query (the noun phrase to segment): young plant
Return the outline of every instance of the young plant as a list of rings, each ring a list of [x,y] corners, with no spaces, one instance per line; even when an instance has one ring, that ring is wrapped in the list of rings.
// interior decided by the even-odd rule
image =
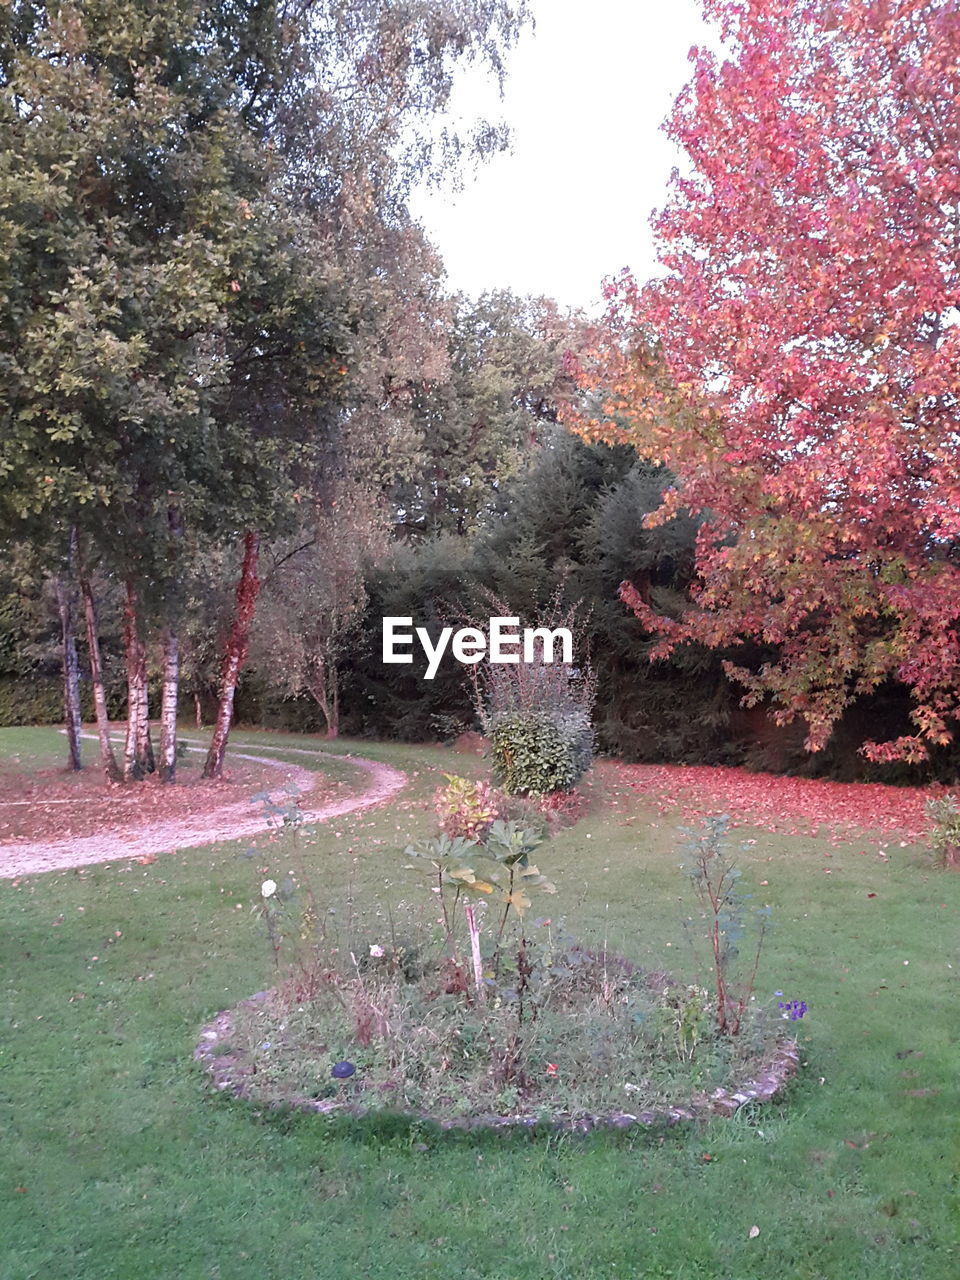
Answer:
[[[448,785],[437,792],[436,807],[442,830],[452,838],[461,837],[471,840],[480,838],[500,814],[498,800],[490,784],[484,781],[475,782],[457,775],[444,774]]]
[[[529,860],[529,854],[541,844],[542,836],[534,829],[520,827],[517,823],[498,820],[492,824],[478,850],[481,856],[496,864],[496,869],[490,872],[488,878],[500,886],[503,908],[496,941],[499,952],[511,909],[521,921],[531,903],[529,892],[535,889],[547,893],[556,893],[556,888]]]
[[[463,893],[467,890],[484,894],[493,894],[494,886],[488,878],[479,877],[470,862],[476,857],[479,842],[460,836],[452,837],[443,832],[439,836],[419,845],[408,845],[404,856],[428,862],[441,909],[448,951],[451,959],[457,960],[455,935],[458,904]]]
[[[686,871],[693,884],[706,916],[707,936],[711,959],[718,1031],[734,1036],[739,1035],[745,1010],[752,995],[770,913],[770,907],[755,908],[752,913],[757,929],[757,937],[751,965],[738,983],[735,970],[739,954],[739,944],[745,933],[749,898],[739,890],[738,883],[742,874],[728,854],[725,844],[729,823],[727,816],[706,819],[702,833],[693,834],[687,848]]]
[[[932,824],[931,842],[936,853],[938,866],[947,869],[960,870],[960,805],[955,794],[950,793],[939,797],[931,797],[926,804],[926,813]]]
[[[281,956],[285,946],[290,943],[290,966],[299,973],[301,985],[309,988],[317,968],[317,945],[322,939],[322,917],[313,890],[310,877],[302,871],[297,877],[288,874],[280,884],[270,878],[261,883],[259,898],[252,910],[264,921],[273,956],[275,968],[279,969]],[[296,800],[300,792],[295,788],[286,788],[286,798],[278,803],[268,791],[257,793],[250,798],[261,804],[274,838],[287,835],[291,856],[300,861],[302,853],[301,838],[305,815]],[[244,856],[254,858],[261,856],[256,848],[246,850]],[[293,908],[299,897],[303,903],[295,916]]]

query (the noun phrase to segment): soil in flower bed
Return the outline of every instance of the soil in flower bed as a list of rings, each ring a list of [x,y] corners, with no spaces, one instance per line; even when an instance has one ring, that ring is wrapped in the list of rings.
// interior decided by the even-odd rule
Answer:
[[[668,974],[643,972],[623,960],[548,941],[502,960],[498,979],[489,980],[481,1003],[463,967],[453,962],[418,969],[417,956],[391,952],[360,960],[350,974],[332,968],[249,999],[204,1030],[197,1053],[220,1086],[258,1103],[296,1105],[324,1112],[387,1110],[427,1116],[445,1125],[545,1121],[586,1126],[690,1118],[698,1114],[732,1114],[744,1101],[774,1097],[797,1066],[797,1052],[776,1009],[749,1006],[740,1036],[719,1033],[709,991],[677,983]]]

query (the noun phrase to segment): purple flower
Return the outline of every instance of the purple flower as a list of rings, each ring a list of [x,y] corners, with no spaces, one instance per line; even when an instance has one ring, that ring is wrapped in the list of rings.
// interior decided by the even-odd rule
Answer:
[[[346,1079],[352,1076],[356,1070],[355,1064],[348,1061],[338,1061],[332,1066],[331,1075],[337,1079]]]
[[[782,1018],[794,1021],[800,1020],[808,1010],[807,1002],[800,1000],[785,1001],[778,1002],[778,1006],[782,1012]]]

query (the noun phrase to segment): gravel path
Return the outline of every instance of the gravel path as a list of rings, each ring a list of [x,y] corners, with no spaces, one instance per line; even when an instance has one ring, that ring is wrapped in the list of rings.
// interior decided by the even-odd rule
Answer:
[[[270,825],[259,804],[248,800],[214,809],[205,815],[152,823],[135,832],[105,832],[99,835],[28,843],[0,844],[0,879],[150,855],[240,838],[266,831]],[[330,754],[328,758],[346,760],[369,776],[369,785],[362,791],[312,810],[303,806],[306,821],[320,822],[378,805],[395,795],[406,783],[406,775],[396,768],[359,756]],[[303,797],[318,784],[318,772],[258,754],[231,751],[233,757],[278,769],[277,787],[294,786]],[[268,749],[309,756],[316,760],[324,757],[321,751],[285,747]],[[189,751],[204,752],[204,746],[189,746]]]

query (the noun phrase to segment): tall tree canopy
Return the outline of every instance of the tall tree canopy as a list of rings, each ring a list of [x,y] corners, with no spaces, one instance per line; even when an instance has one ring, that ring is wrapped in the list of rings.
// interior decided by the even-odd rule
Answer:
[[[413,474],[400,479],[391,494],[398,513],[398,531],[407,538],[421,538],[446,533],[469,534],[493,505],[500,485],[519,468],[531,446],[541,441],[575,386],[563,360],[566,350],[578,344],[582,324],[575,315],[563,313],[552,300],[541,298],[521,298],[503,290],[472,299],[459,295],[450,300],[444,335],[446,363],[438,375],[427,373],[412,389],[411,420],[415,443]]]
[[[876,759],[919,759],[954,733],[960,702],[960,281],[960,5],[947,0],[704,0],[705,13],[718,24],[726,53],[693,50],[694,75],[676,103],[667,128],[690,162],[655,224],[666,275],[641,289],[628,275],[610,285],[610,316],[594,379],[609,394],[588,432],[633,441],[642,454],[666,462],[679,479],[656,519],[681,508],[709,514],[698,541],[699,588],[681,621],[660,617],[629,584],[623,596],[662,637],[661,652],[691,637],[719,647],[747,637],[775,647],[776,656],[758,670],[730,667],[755,699],[774,693],[784,717],[805,716],[811,750],[824,746],[834,722],[851,700],[893,678],[912,690],[914,731],[866,749]]]
[[[222,672],[230,703],[256,598],[259,535],[292,525],[299,500],[317,487],[334,456],[367,467],[393,445],[414,374],[441,345],[437,332],[439,266],[406,212],[406,196],[418,176],[500,144],[502,136],[490,127],[465,140],[437,135],[431,120],[447,101],[457,65],[475,60],[502,74],[502,55],[523,21],[522,2],[470,0],[453,8],[442,0],[293,1],[174,0],[162,6],[114,0],[71,3],[14,0],[0,8],[0,513],[6,535],[77,541],[82,572],[99,563],[124,582],[130,714],[126,774],[135,777],[150,766],[144,638],[159,623],[165,638],[165,726],[175,726],[177,627],[192,555],[215,542],[245,539],[244,573]],[[229,708],[222,702],[217,732],[229,726]]]

